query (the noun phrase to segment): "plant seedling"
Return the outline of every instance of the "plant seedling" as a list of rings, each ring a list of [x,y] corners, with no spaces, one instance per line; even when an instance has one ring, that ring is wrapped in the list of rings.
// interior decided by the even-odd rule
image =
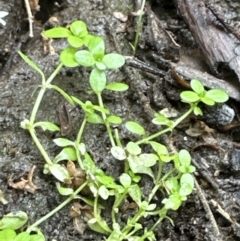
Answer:
[[[59,27],[45,31],[44,36],[51,38],[66,38],[70,46],[63,50],[60,55],[60,64],[47,80],[44,74],[40,68],[24,54],[19,53],[26,62],[42,76],[42,84],[29,120],[22,121],[21,127],[29,131],[35,143],[45,160],[44,173],[53,175],[57,179],[56,186],[60,194],[68,198],[49,213],[28,227],[27,231],[17,235],[14,229],[18,229],[27,222],[27,218],[23,219],[15,216],[15,222],[8,224],[6,220],[14,220],[7,215],[0,222],[0,235],[10,236],[11,240],[18,241],[44,241],[44,236],[35,237],[29,233],[48,218],[75,199],[79,199],[87,205],[74,204],[78,209],[78,213],[82,212],[87,207],[84,218],[91,229],[107,236],[106,241],[115,241],[130,240],[134,241],[155,240],[154,229],[165,217],[172,221],[167,215],[170,209],[177,210],[194,190],[194,183],[193,174],[195,167],[191,165],[191,156],[187,150],[181,150],[176,153],[169,153],[167,147],[153,140],[165,133],[170,132],[182,121],[193,112],[197,115],[203,114],[198,104],[202,102],[208,105],[213,105],[217,103],[222,103],[228,100],[228,95],[222,90],[205,90],[201,82],[195,79],[191,81],[192,91],[182,91],[181,96],[182,102],[190,104],[189,110],[175,120],[171,120],[162,114],[156,113],[152,122],[158,126],[162,126],[161,130],[148,136],[144,126],[134,121],[125,122],[125,128],[140,139],[135,142],[131,141],[124,143],[115,126],[122,124],[122,119],[112,113],[104,104],[102,97],[102,91],[126,91],[129,86],[123,83],[107,83],[107,70],[118,69],[125,63],[124,57],[116,53],[105,53],[105,41],[100,37],[89,34],[86,25],[83,21],[76,21],[65,28]],[[43,147],[37,135],[37,130],[39,126],[45,131],[66,133],[55,124],[48,121],[35,122],[38,110],[45,93],[49,89],[57,90],[72,106],[78,105],[82,110],[84,115],[75,140],[59,137],[53,140],[56,145],[63,149],[53,158]],[[116,161],[116,165],[124,165],[124,170],[116,180],[99,168],[88,152],[89,147],[81,140],[87,125],[105,125],[111,144],[110,152],[113,156],[112,161]],[[70,96],[58,86],[51,84],[54,78],[64,65],[70,67],[84,66],[92,68],[89,78],[90,92],[96,95],[98,100],[97,105],[88,100],[84,102],[76,96]],[[130,198],[135,210],[125,224],[117,222],[121,219],[122,204]],[[111,222],[106,222],[101,214],[104,207],[101,203],[102,199],[107,201],[110,197],[114,200],[111,212]],[[154,186],[148,195],[143,194],[140,181],[143,173],[150,176]],[[143,228],[139,221],[149,215],[159,217],[152,228]],[[59,119],[68,130],[69,120],[68,113],[62,109],[63,115]],[[155,196],[159,191],[165,194],[165,198],[158,204],[153,202]],[[83,225],[74,213],[74,222]],[[91,193],[91,197],[86,197],[82,194],[86,191]],[[85,226],[79,229],[80,234],[84,232]],[[151,151],[144,152],[146,144]],[[162,168],[167,164],[169,168]]]

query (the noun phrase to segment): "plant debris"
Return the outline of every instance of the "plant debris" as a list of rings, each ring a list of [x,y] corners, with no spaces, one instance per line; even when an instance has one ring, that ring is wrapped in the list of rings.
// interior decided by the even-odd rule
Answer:
[[[18,189],[26,191],[33,194],[35,193],[36,189],[38,189],[38,187],[34,184],[32,180],[33,178],[33,174],[36,167],[37,166],[33,166],[29,172],[28,175],[28,179],[21,178],[21,181],[14,183],[12,177],[13,175],[10,176],[8,180],[8,185],[15,189]]]

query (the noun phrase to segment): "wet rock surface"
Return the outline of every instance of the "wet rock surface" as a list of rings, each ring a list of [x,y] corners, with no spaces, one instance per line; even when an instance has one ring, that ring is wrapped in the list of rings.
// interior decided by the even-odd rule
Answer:
[[[65,26],[77,19],[85,20],[90,33],[104,37],[106,44],[107,52],[117,52],[127,56],[133,55],[128,41],[133,41],[133,37],[135,17],[130,17],[126,25],[126,31],[118,32],[123,24],[112,15],[115,10],[130,15],[140,1],[134,2],[130,0],[122,1],[101,0],[81,1],[39,1],[40,11],[35,13],[34,38],[28,38],[28,24],[24,2],[13,0],[7,2],[0,0],[0,11],[6,11],[10,14],[4,18],[6,26],[0,25],[0,89],[0,188],[8,202],[7,206],[0,204],[0,216],[15,210],[28,212],[30,225],[45,215],[66,199],[56,191],[55,180],[51,175],[43,175],[44,161],[27,132],[20,128],[20,121],[29,117],[36,95],[35,89],[41,84],[40,76],[23,61],[16,53],[20,49],[31,58],[43,71],[48,77],[59,64],[59,52],[68,45],[65,40],[54,40],[52,46],[55,51],[54,55],[44,53],[41,32],[53,26],[49,17],[53,15],[58,18],[58,25]],[[211,223],[196,191],[177,212],[170,212],[169,215],[174,222],[174,228],[166,218],[156,229],[157,240],[239,240],[239,181],[239,124],[238,113],[239,103],[232,99],[226,105],[205,109],[203,121],[215,130],[214,143],[209,143],[201,136],[196,137],[188,136],[185,132],[197,117],[193,117],[172,133],[161,139],[166,144],[169,140],[176,149],[184,148],[190,151],[197,169],[196,177],[209,203],[221,234],[220,238],[213,235]],[[179,93],[186,88],[175,81],[171,74],[172,66],[184,63],[202,72],[212,74],[212,70],[205,64],[198,46],[179,13],[177,1],[164,2],[160,1],[148,1],[143,21],[143,30],[136,55],[137,59],[150,65],[155,70],[164,74],[149,73],[146,69],[126,65],[119,71],[108,72],[108,81],[121,80],[129,84],[131,88],[126,92],[120,93],[106,92],[103,96],[104,101],[110,110],[125,121],[132,120],[139,121],[150,133],[157,128],[149,122],[154,113],[166,107],[182,114],[186,109],[186,105],[180,102]],[[69,215],[71,204],[70,204],[39,226],[49,241],[103,240],[104,237],[88,229],[81,235],[77,232]],[[110,143],[104,127],[92,125],[87,127],[83,138],[91,155],[99,167],[117,179],[123,168],[110,155]],[[63,68],[53,82],[71,95],[80,96],[83,101],[89,99],[88,91],[89,87],[88,78],[90,71],[80,67],[75,69]],[[46,120],[59,124],[58,113],[59,105],[65,103],[64,99],[51,89],[46,93],[36,120]],[[27,175],[34,164],[36,166],[33,181],[38,188],[34,194],[11,188],[8,184],[9,177],[12,176],[14,182]],[[223,12],[224,17],[232,21],[232,26],[239,24],[239,1],[215,1],[218,10]],[[60,151],[51,140],[61,135],[39,131],[39,139],[52,157]],[[74,108],[70,113],[72,121],[72,129],[68,137],[73,141],[84,113]],[[125,141],[135,140],[135,136],[130,135],[125,128],[119,127],[119,133]],[[145,193],[152,188],[147,177],[141,185]],[[141,224],[150,227],[157,221],[149,217]],[[111,211],[107,208],[103,215],[109,222]],[[120,221],[125,223],[129,214],[125,213]],[[222,214],[219,207],[229,214],[230,219]],[[90,96],[92,103],[96,102],[96,97]],[[156,198],[159,203],[163,200],[161,196]],[[187,76],[188,79],[202,76]],[[224,127],[232,125],[223,132]],[[207,83],[206,87],[215,88]],[[192,56],[193,61],[185,56]],[[214,206],[211,200],[215,200]]]

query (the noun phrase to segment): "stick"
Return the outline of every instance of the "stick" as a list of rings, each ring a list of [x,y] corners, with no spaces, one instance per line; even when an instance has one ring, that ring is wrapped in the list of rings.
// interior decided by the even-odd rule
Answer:
[[[209,206],[206,198],[203,192],[196,179],[197,178],[193,178],[195,179],[195,186],[197,190],[197,193],[202,203],[205,210],[210,221],[211,222],[214,234],[214,236],[218,241],[222,241],[221,234],[218,228],[218,226],[211,210]]]
[[[33,17],[30,6],[29,1],[30,0],[24,0],[25,2],[25,4],[27,12],[29,24],[29,35],[30,37],[34,37],[33,32],[33,27],[32,25],[33,21]]]

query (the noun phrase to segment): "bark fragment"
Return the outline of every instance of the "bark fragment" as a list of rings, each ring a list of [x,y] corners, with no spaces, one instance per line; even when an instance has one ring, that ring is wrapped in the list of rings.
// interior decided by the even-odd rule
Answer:
[[[211,68],[214,73],[222,77],[223,73],[225,67],[229,68],[234,71],[240,82],[240,54],[234,50],[239,47],[235,38],[226,32],[224,27],[221,23],[216,21],[216,18],[212,12],[206,6],[204,1],[198,0],[178,0],[178,7],[180,12],[188,26],[196,42],[197,42],[203,53],[207,62]]]

